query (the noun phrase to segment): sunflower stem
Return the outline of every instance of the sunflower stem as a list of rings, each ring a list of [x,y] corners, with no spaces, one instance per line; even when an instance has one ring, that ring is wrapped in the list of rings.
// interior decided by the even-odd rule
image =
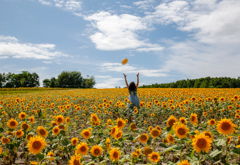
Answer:
[[[228,142],[226,140],[226,162],[228,165]]]
[[[201,165],[201,153],[199,153],[199,165]]]

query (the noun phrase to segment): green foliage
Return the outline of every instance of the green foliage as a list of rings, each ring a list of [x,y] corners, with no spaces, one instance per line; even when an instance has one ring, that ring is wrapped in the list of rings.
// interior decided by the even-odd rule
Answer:
[[[156,83],[151,85],[145,85],[139,87],[141,88],[239,88],[240,86],[240,77],[236,78],[222,77],[216,77],[214,78],[206,77],[204,78],[194,79],[180,80],[175,82],[159,84]]]
[[[2,73],[0,73],[0,87],[5,87],[9,88],[16,87],[38,87],[40,85],[39,82],[39,75],[36,73],[31,73],[27,71],[22,71],[22,73],[18,74],[11,73],[9,72],[8,74]]]
[[[82,77],[80,72],[74,71],[69,72],[67,71],[63,71],[58,77],[57,79],[53,77],[50,79],[44,79],[43,82],[43,86],[46,87],[52,87],[69,88],[92,88],[95,84],[95,80],[93,76],[90,78],[84,78]],[[87,77],[89,77],[88,75]]]

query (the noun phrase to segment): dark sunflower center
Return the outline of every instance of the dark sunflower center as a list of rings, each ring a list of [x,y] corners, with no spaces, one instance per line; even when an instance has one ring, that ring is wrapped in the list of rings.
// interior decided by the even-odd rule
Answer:
[[[191,121],[195,121],[195,116],[192,116],[191,119]]]
[[[43,129],[40,129],[39,131],[41,135],[45,135],[46,133],[47,132]]]
[[[171,126],[175,123],[175,120],[174,119],[170,119],[168,123],[169,123],[170,127]]]
[[[154,160],[158,159],[157,158],[157,155],[153,155],[152,158]]]
[[[86,151],[86,147],[84,146],[83,146],[80,148],[81,152],[85,152]]]
[[[22,127],[24,129],[28,129],[28,125],[27,124],[23,124]]]
[[[154,130],[153,129],[152,134],[154,137],[159,136],[159,132],[160,131]]]
[[[118,158],[118,153],[116,152],[114,152],[113,155],[114,158]]]
[[[223,122],[221,128],[225,131],[230,129],[231,125],[227,122]]]
[[[58,118],[57,120],[60,124],[62,122],[62,118]]]
[[[10,123],[11,124],[9,125],[14,127],[16,124],[16,122],[15,121],[11,121]]]
[[[94,152],[94,154],[98,155],[100,153],[99,149],[95,149]]]
[[[74,159],[73,164],[74,165],[80,165],[80,161],[76,159]]]
[[[207,143],[206,139],[202,138],[200,138],[199,140],[198,138],[197,145],[199,148],[205,148],[207,144]]]
[[[147,139],[148,138],[144,135],[142,135],[141,138],[142,141],[146,141]]]
[[[179,127],[178,132],[180,135],[185,135],[186,131],[184,130],[186,129],[180,128]]]
[[[40,141],[34,141],[32,145],[33,149],[37,150],[41,148],[41,144],[42,145]]]

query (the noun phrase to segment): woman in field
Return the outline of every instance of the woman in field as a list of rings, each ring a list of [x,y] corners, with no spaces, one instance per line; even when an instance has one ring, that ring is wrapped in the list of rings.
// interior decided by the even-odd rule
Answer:
[[[134,106],[137,107],[138,111],[140,107],[139,104],[139,99],[137,95],[137,90],[139,83],[139,72],[137,75],[137,84],[136,84],[132,81],[129,85],[127,82],[126,76],[123,72],[123,74],[125,78],[125,82],[128,89],[130,95],[129,96],[129,100],[131,103],[132,104],[128,104],[127,115],[129,115],[130,108],[132,112]]]

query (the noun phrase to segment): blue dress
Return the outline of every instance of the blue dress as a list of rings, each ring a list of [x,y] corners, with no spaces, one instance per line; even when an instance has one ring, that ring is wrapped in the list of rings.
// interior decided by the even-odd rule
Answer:
[[[129,110],[132,109],[133,111],[133,107],[136,106],[139,111],[140,106],[138,105],[140,104],[139,99],[137,95],[137,87],[135,90],[131,91],[129,89],[129,94],[130,94],[128,99],[130,99],[128,100],[132,103],[130,104],[128,104],[128,111],[127,111],[129,114]]]

